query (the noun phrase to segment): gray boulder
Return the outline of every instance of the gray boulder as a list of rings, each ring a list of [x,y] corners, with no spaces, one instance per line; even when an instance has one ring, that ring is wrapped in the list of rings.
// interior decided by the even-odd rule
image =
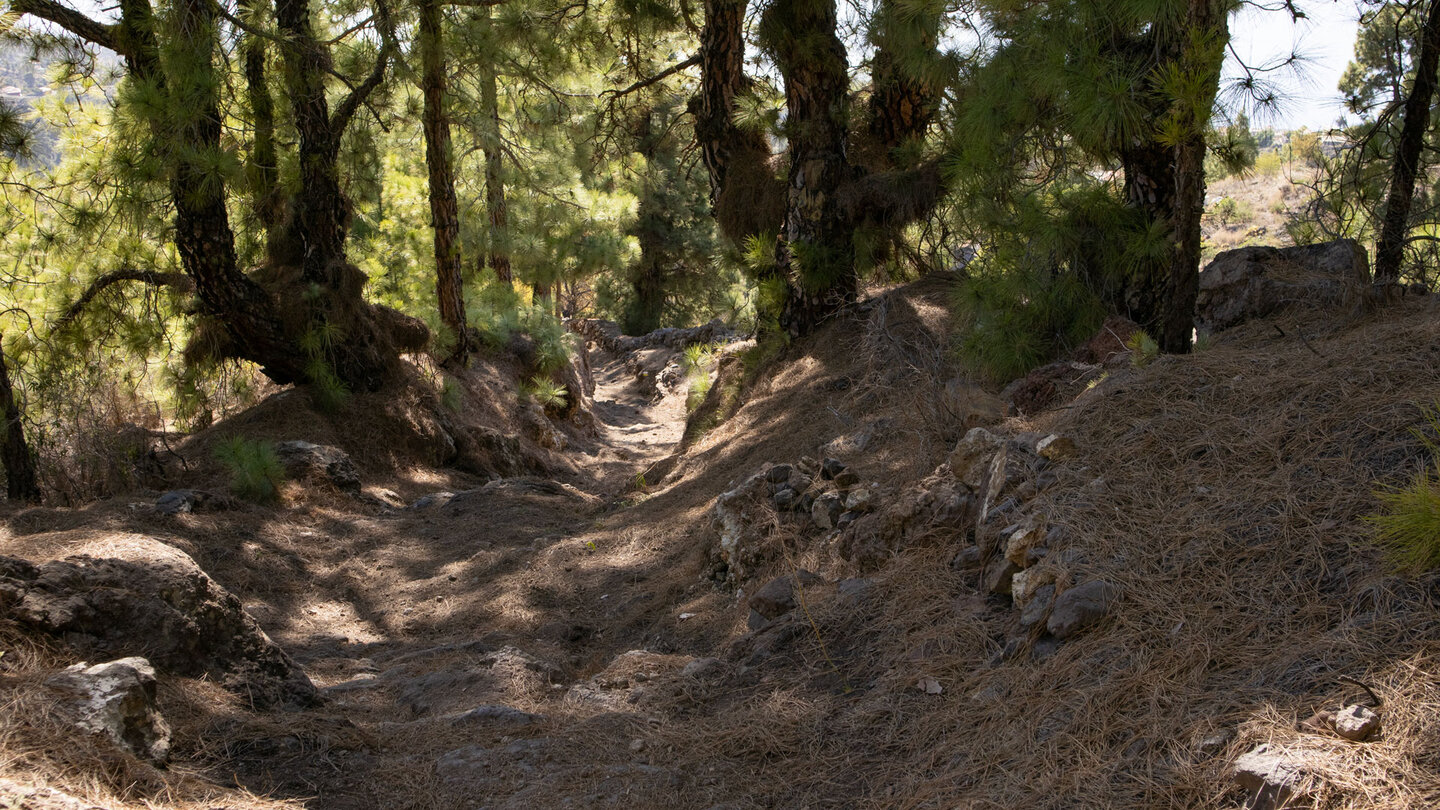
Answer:
[[[326,480],[342,491],[354,495],[361,493],[361,482],[358,469],[345,451],[332,446],[315,444],[297,440],[276,443],[275,451],[290,478],[299,479]]]
[[[1107,616],[1120,595],[1120,588],[1102,580],[1093,580],[1065,590],[1057,596],[1046,625],[1047,630],[1058,639],[1064,639],[1097,623]]]
[[[0,556],[0,618],[9,618],[23,626],[61,638],[87,657],[104,658],[144,655],[160,671],[188,677],[208,676],[260,707],[278,704],[312,705],[318,701],[316,690],[304,672],[268,637],[238,599],[209,577],[188,555],[153,539],[131,536],[107,557],[76,556],[36,565],[22,559]]]
[[[1366,251],[1355,240],[1343,239],[1331,242],[1286,248],[1255,246],[1221,252],[1200,274],[1196,308],[1197,327],[1203,332],[1217,332],[1273,313],[1293,304],[1336,306],[1357,304],[1368,292],[1372,280]]]
[[[157,764],[166,763],[170,747],[170,728],[156,707],[156,676],[149,662],[141,657],[130,657],[88,667],[83,663],[72,666],[48,679],[45,683],[65,696],[60,705],[63,712],[72,717],[77,727],[87,732],[105,735],[118,745],[139,757]]]

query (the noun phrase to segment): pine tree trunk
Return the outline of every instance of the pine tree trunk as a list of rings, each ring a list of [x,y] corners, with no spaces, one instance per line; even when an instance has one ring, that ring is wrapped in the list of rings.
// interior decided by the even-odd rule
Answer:
[[[851,173],[846,155],[848,75],[845,50],[836,33],[837,20],[834,0],[775,0],[766,12],[766,26],[777,32],[772,37],[774,55],[785,81],[790,163],[785,221],[777,249],[777,270],[792,286],[785,309],[780,315],[780,327],[795,336],[809,333],[829,314],[856,299],[858,292],[851,228],[836,206],[836,191]]]
[[[451,153],[451,133],[443,101],[446,82],[440,6],[436,0],[421,0],[419,7],[419,46],[422,66],[423,123],[429,184],[429,199],[434,237],[437,300],[441,322],[454,334],[455,344],[449,359],[463,364],[470,350],[463,295],[458,213]]]
[[[896,162],[897,150],[923,139],[937,108],[937,94],[932,86],[904,66],[902,60],[913,56],[914,51],[921,50],[934,55],[941,21],[938,6],[923,14],[913,14],[909,8],[901,9],[896,0],[884,0],[881,5],[876,36],[876,49],[871,66],[872,80],[868,128],[870,136],[884,151],[883,168],[913,168]]]
[[[745,41],[744,24],[747,0],[704,0],[705,25],[702,30],[700,48],[702,75],[699,92],[693,104],[696,116],[696,134],[711,183],[712,204],[717,200],[726,183],[728,171],[737,152],[747,152],[749,136],[734,125],[735,98],[750,83],[744,72]]]
[[[326,69],[331,61],[325,48],[315,39],[307,0],[275,0],[276,21],[285,38],[283,53],[286,83],[299,142],[300,190],[295,201],[294,221],[287,238],[294,240],[304,281],[332,291],[340,287],[338,263],[344,263],[348,215],[346,202],[340,186],[337,168],[339,137],[332,129],[326,91]]]
[[[4,352],[0,348],[0,412],[3,412],[6,424],[0,455],[6,475],[7,497],[10,501],[37,504],[41,502],[41,497],[34,456],[25,437],[21,412],[17,403],[7,368]]]
[[[247,32],[243,36],[240,48],[246,85],[246,99],[251,110],[253,131],[251,153],[248,169],[251,200],[258,217],[267,232],[267,249],[276,236],[275,230],[280,223],[282,202],[278,178],[278,160],[274,137],[275,127],[274,107],[266,79],[266,51],[264,38]],[[252,17],[257,7],[255,0],[244,0],[238,4],[242,16]]]
[[[176,209],[175,240],[184,271],[193,279],[203,310],[223,323],[238,355],[259,363],[267,376],[280,383],[304,381],[307,374],[297,348],[285,335],[270,297],[238,269],[233,237],[220,183],[209,177],[196,160],[220,149],[221,128],[213,74],[207,76],[201,67],[182,77],[191,84],[182,88],[190,106],[178,129],[170,129],[171,120],[149,119],[153,137],[160,141],[178,139],[181,146],[170,193]],[[149,83],[165,94],[170,89],[161,68],[149,0],[122,0],[122,26],[128,43],[127,68],[133,80]],[[213,49],[213,7],[203,0],[189,0],[178,5],[174,17],[175,41],[195,66],[210,66]]]
[[[1404,247],[1409,228],[1409,217],[1425,132],[1429,128],[1431,103],[1436,88],[1437,64],[1440,60],[1440,0],[1431,0],[1422,32],[1415,76],[1404,106],[1404,118],[1392,170],[1392,177],[1381,230],[1376,249],[1375,282],[1379,285],[1393,284],[1399,281]]]
[[[481,65],[482,74],[480,82],[482,113],[484,120],[481,142],[485,160],[485,194],[489,225],[487,263],[498,281],[504,284],[512,284],[513,276],[509,246],[508,214],[503,171],[503,145],[500,127],[501,119],[498,98],[496,69],[492,62]],[[488,21],[488,9],[484,10]]]
[[[1175,188],[1171,216],[1173,248],[1163,296],[1164,301],[1157,341],[1161,350],[1170,353],[1189,353],[1193,344],[1194,317],[1201,253],[1201,223],[1206,188],[1204,162],[1211,110],[1218,90],[1228,34],[1227,14],[1220,0],[1188,0],[1184,43],[1181,50],[1181,69],[1195,81],[1189,83],[1204,95],[1199,99],[1186,99],[1177,105],[1181,111],[1177,115],[1182,139],[1175,147]]]

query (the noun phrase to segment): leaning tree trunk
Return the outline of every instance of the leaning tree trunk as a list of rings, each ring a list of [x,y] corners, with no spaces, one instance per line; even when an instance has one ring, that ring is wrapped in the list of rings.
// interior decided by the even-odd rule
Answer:
[[[303,358],[278,321],[272,298],[238,269],[233,235],[225,206],[223,185],[206,165],[205,157],[221,151],[221,120],[212,65],[214,42],[213,6],[203,0],[188,0],[177,5],[173,18],[176,51],[187,54],[191,68],[175,78],[182,84],[171,89],[161,65],[149,0],[122,0],[121,7],[128,70],[133,80],[147,83],[163,94],[186,100],[174,116],[148,115],[152,137],[161,142],[173,140],[180,144],[170,192],[176,209],[175,240],[183,268],[193,280],[204,311],[222,323],[236,355],[258,362],[266,374],[278,383],[306,381]]]
[[[453,333],[455,343],[448,359],[463,364],[471,349],[465,315],[459,242],[459,221],[451,149],[451,133],[444,105],[445,86],[446,82],[440,7],[437,0],[421,0],[419,7],[419,32],[418,45],[422,66],[423,125],[429,185],[429,200],[433,226],[437,300],[441,322]]]
[[[37,504],[41,502],[41,497],[34,456],[25,437],[21,412],[16,400],[6,364],[4,352],[0,348],[0,409],[5,419],[5,430],[0,448],[0,457],[6,474],[7,496],[10,501]]]
[[[507,285],[514,281],[509,248],[509,234],[508,213],[504,182],[503,159],[503,146],[496,69],[493,59],[480,64],[481,124],[481,143],[485,164],[485,199],[489,226],[486,262],[498,281]],[[482,9],[487,28],[489,24],[489,9]]]
[[[1397,283],[1400,275],[1403,252],[1409,227],[1409,216],[1425,133],[1429,126],[1431,101],[1436,88],[1437,64],[1440,60],[1440,0],[1431,0],[1422,32],[1415,76],[1404,106],[1404,119],[1392,171],[1392,178],[1376,252],[1375,282],[1382,285]]]
[[[871,64],[872,82],[869,109],[868,134],[882,152],[879,166],[888,169],[913,167],[913,154],[903,163],[898,159],[905,150],[923,140],[938,107],[938,91],[915,67],[925,60],[939,57],[936,50],[941,20],[940,7],[936,6],[920,14],[899,7],[897,0],[885,0],[881,4],[875,39],[876,50]]]
[[[777,269],[790,286],[787,302],[779,317],[779,327],[793,335],[808,334],[826,317],[858,297],[851,224],[838,209],[836,192],[851,174],[846,155],[848,75],[845,48],[836,34],[837,20],[834,0],[773,0],[762,22],[762,36],[768,43],[785,80],[790,165],[784,226],[777,247]]]

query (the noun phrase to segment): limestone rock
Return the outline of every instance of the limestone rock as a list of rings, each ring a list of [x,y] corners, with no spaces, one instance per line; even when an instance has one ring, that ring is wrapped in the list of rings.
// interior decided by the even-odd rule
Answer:
[[[978,427],[970,429],[952,451],[947,460],[953,475],[973,490],[978,490],[983,486],[988,474],[990,460],[1005,444],[1004,438],[982,427]]]
[[[991,560],[984,572],[983,579],[986,590],[992,593],[1005,595],[1011,593],[1013,577],[1020,572],[1019,568],[1005,558]]]
[[[1054,434],[1050,434],[1039,440],[1036,445],[1036,453],[1047,460],[1052,461],[1062,461],[1074,457],[1078,451],[1077,446],[1072,438]]]
[[[297,440],[280,442],[275,445],[275,451],[289,476],[296,479],[319,479],[328,481],[342,491],[357,496],[362,488],[358,469],[345,451],[332,446],[315,444]]]
[[[1048,631],[1057,638],[1064,639],[1100,621],[1107,616],[1120,594],[1119,587],[1102,580],[1092,580],[1066,590],[1057,596],[1046,626]]]
[[[318,701],[316,690],[304,672],[268,637],[238,599],[209,577],[189,556],[165,544],[140,536],[120,537],[109,557],[78,556],[36,565],[20,559],[0,556],[0,616],[7,616],[29,628],[62,638],[88,657],[144,655],[159,670],[190,677],[208,676],[261,707],[277,704],[309,705]]]
[[[719,535],[718,555],[721,562],[728,567],[732,576],[738,579],[748,575],[749,557],[767,534],[773,522],[773,516],[762,502],[770,492],[767,473],[761,471],[718,497],[713,508],[713,524]]]
[[[1025,522],[1009,528],[1005,531],[1004,550],[1005,557],[1019,568],[1027,568],[1031,563],[1027,558],[1031,550],[1043,544],[1046,536],[1046,524],[1043,516],[1032,516]]]
[[[1294,303],[1307,303],[1324,306],[1349,305],[1367,293],[1371,280],[1367,254],[1355,240],[1343,239],[1319,244],[1286,248],[1254,246],[1221,252],[1200,274],[1196,307],[1197,325],[1202,332],[1222,331],[1249,320],[1266,316]]]
[[[156,707],[156,676],[149,662],[141,657],[130,657],[88,667],[82,663],[70,667],[46,680],[47,685],[70,696],[61,709],[73,717],[77,726],[88,732],[106,735],[119,745],[139,757],[161,765],[168,759],[170,745],[170,728]]]
[[[1370,708],[1359,705],[1350,705],[1337,712],[1334,719],[1334,730],[1340,736],[1353,741],[1360,742],[1369,739],[1380,727],[1380,716]]]
[[[1277,810],[1304,806],[1309,804],[1309,796],[1305,790],[1305,771],[1301,762],[1273,749],[1266,743],[1237,758],[1232,770],[1232,778],[1247,794],[1247,807],[1253,810]]]

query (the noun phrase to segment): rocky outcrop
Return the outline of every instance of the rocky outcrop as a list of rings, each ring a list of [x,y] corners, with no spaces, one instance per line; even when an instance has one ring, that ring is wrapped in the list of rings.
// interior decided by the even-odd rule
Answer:
[[[77,556],[36,565],[21,559],[0,556],[0,616],[12,619],[22,626],[61,638],[86,657],[145,656],[159,670],[176,675],[212,678],[258,707],[280,704],[308,705],[317,702],[317,692],[308,678],[243,609],[240,601],[203,572],[190,556],[162,543],[144,537],[127,537],[109,557]]]
[[[275,452],[290,478],[298,480],[325,481],[347,494],[358,495],[361,491],[361,481],[358,469],[347,453],[336,447],[297,440],[279,442],[275,446]]]
[[[157,764],[166,763],[170,747],[170,728],[156,707],[156,676],[149,662],[141,657],[130,657],[92,666],[76,664],[49,678],[45,683],[60,695],[60,708],[82,731],[104,735],[136,756]]]
[[[1197,326],[1201,332],[1217,332],[1250,320],[1263,317],[1295,304],[1335,307],[1358,306],[1369,292],[1371,277],[1366,251],[1355,240],[1343,239],[1331,242],[1286,248],[1262,246],[1245,247],[1220,253],[1201,273],[1196,306]]]

